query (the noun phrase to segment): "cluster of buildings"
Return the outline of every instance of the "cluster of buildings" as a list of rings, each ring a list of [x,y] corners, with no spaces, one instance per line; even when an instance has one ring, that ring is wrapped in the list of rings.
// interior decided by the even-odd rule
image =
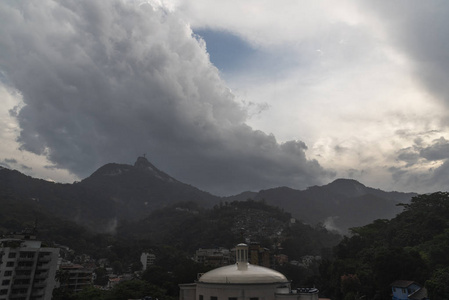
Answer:
[[[261,246],[260,243],[254,242],[250,242],[248,245],[248,261],[253,265],[257,265],[271,268],[277,265],[283,265],[289,263],[293,265],[307,268],[314,263],[321,260],[320,256],[303,256],[300,261],[289,261],[288,255],[282,254],[273,255],[269,249]],[[235,262],[235,248],[230,250],[222,247],[201,249],[196,250],[193,260],[198,263],[213,267],[218,267],[228,265]]]
[[[17,233],[13,233],[0,238],[0,300],[51,300],[54,288],[77,293],[88,286],[92,286],[96,277],[95,270],[98,263],[105,265],[104,260],[96,262],[86,255],[76,256],[72,262],[65,259],[74,255],[73,251],[67,247],[60,245],[49,247],[37,239],[33,230],[27,230]],[[132,274],[114,275],[112,268],[105,267],[107,279],[107,283],[97,288],[106,289],[111,289],[119,283],[133,278]],[[142,253],[141,262],[144,270],[155,262],[156,256],[151,253]]]
[[[292,289],[289,280],[282,274],[270,268],[270,254],[268,249],[261,247],[258,243],[248,244],[240,244],[230,250],[224,248],[208,249],[197,249],[193,260],[216,268],[204,274],[198,274],[197,282],[186,284],[181,284],[179,300],[319,300],[318,291],[315,287]],[[79,258],[85,264],[75,264],[64,261],[61,257],[68,250],[63,247],[48,247],[36,239],[32,232],[25,231],[19,234],[12,234],[6,237],[0,238],[0,300],[51,300],[54,288],[68,289],[73,292],[77,292],[93,284],[95,264],[91,262],[91,267],[86,267],[89,263],[89,258]],[[392,284],[392,300],[421,299],[427,299],[427,291],[417,283],[409,281],[398,281]],[[141,256],[141,261],[144,271],[153,264],[156,258],[154,254],[145,251]],[[111,288],[122,281],[133,279],[123,276],[109,277],[108,287]],[[311,263],[315,257],[304,257],[302,264]]]

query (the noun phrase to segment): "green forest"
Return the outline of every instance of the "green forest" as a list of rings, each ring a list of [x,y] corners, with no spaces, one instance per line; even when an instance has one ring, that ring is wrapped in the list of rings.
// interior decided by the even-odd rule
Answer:
[[[272,255],[281,254],[288,255],[290,261],[299,259],[305,255],[322,256],[321,262],[308,268],[290,264],[273,266],[292,280],[292,287],[316,286],[320,291],[320,296],[338,300],[375,299],[391,299],[391,283],[397,280],[408,280],[415,281],[426,287],[431,300],[449,299],[449,209],[449,193],[438,192],[414,197],[410,203],[399,204],[404,210],[391,220],[380,219],[362,227],[352,228],[350,235],[343,237],[327,230],[320,224],[312,226],[299,221],[293,222],[290,214],[279,208],[268,205],[263,201],[238,201],[222,203],[211,209],[205,209],[192,202],[180,203],[157,210],[144,219],[135,221],[120,221],[113,234],[97,234],[71,222],[52,217],[34,207],[23,210],[14,199],[8,199],[1,213],[0,230],[4,233],[13,228],[33,225],[33,217],[38,220],[38,238],[46,241],[50,247],[56,242],[74,249],[75,254],[87,254],[96,259],[106,258],[116,273],[138,271],[141,267],[139,259],[141,251],[150,251],[157,256],[155,264],[133,280],[122,283],[108,291],[89,288],[77,294],[57,289],[54,294],[54,299],[131,299],[150,295],[159,299],[178,299],[178,284],[193,282],[198,273],[206,272],[211,268],[195,263],[191,258],[196,249],[220,247],[231,248],[249,236],[271,251]],[[107,280],[105,270],[98,265],[96,284],[104,284]]]
[[[431,194],[415,196],[409,204],[400,204],[404,211],[391,220],[377,220],[365,226],[351,229],[352,235],[343,239],[334,249],[334,258],[323,262],[320,267],[320,288],[323,293],[336,299],[350,300],[355,299],[391,299],[391,284],[396,280],[409,280],[418,282],[427,288],[430,299],[435,300],[449,299],[449,193],[443,192],[439,192]]]

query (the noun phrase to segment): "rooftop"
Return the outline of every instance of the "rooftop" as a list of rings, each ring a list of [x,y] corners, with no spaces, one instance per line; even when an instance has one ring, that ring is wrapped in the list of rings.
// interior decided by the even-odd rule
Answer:
[[[237,264],[218,268],[210,271],[202,275],[198,280],[198,282],[207,283],[241,284],[255,284],[278,283],[287,283],[289,282],[286,277],[282,274],[274,270],[260,266],[248,264],[248,267],[244,269],[241,268],[239,269]]]

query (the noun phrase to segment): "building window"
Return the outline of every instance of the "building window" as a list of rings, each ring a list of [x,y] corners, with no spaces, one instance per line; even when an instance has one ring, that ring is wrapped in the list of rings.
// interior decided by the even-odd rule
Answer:
[[[228,300],[237,300],[237,297],[229,297]]]
[[[14,266],[14,262],[13,261],[9,261],[8,263],[7,261],[6,267],[13,267]]]
[[[402,293],[406,294],[406,289],[404,288],[402,288]]]
[[[9,253],[8,258],[15,258],[16,257],[16,253]]]
[[[12,275],[12,271],[5,271],[4,274],[4,276],[11,276]]]
[[[199,300],[204,300],[204,299],[203,295],[199,295]]]
[[[212,296],[211,295],[210,300],[218,300],[218,297],[214,296]]]
[[[33,252],[21,252],[20,255],[21,258],[34,258],[34,254],[36,253]]]
[[[10,284],[10,280],[3,280],[2,283],[2,285],[9,285]]]
[[[250,297],[250,300],[259,300],[259,298],[257,297]]]

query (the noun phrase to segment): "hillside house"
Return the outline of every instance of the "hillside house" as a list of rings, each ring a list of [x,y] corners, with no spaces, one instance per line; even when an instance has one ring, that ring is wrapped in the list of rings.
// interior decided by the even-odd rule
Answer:
[[[392,288],[392,300],[428,300],[427,295],[427,290],[419,284],[413,281],[399,280],[391,284]]]

